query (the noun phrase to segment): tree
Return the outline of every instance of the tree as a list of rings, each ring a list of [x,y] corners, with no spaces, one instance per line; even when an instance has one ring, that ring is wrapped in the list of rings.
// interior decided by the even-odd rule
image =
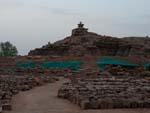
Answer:
[[[4,56],[8,57],[9,56],[16,56],[18,53],[17,48],[9,42],[7,41],[8,42],[4,42],[0,43],[0,56]]]

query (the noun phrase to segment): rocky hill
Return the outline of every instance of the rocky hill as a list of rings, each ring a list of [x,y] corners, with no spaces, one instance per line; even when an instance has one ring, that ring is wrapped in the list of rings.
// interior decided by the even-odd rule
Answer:
[[[66,56],[71,55],[75,56],[94,55],[92,56],[98,55],[102,55],[121,56],[130,56],[135,55],[150,56],[150,38],[148,37],[133,37],[119,38],[115,37],[98,35],[98,34],[92,32],[88,32],[88,28],[84,28],[84,24],[80,23],[79,25],[78,23],[78,28],[72,30],[72,35],[62,40],[58,41],[54,43],[53,44],[49,43],[41,48],[38,48],[29,52],[29,55],[35,55],[61,56]]]

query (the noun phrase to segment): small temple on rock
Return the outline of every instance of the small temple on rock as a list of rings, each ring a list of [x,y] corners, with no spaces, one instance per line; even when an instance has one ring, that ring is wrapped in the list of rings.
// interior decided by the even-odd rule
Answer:
[[[72,32],[72,36],[80,36],[84,35],[88,33],[88,29],[83,27],[85,26],[84,25],[81,21],[78,25],[78,28],[73,29]]]

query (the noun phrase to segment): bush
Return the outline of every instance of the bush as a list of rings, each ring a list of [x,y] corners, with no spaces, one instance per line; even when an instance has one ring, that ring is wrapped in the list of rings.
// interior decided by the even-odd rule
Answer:
[[[18,52],[16,47],[9,42],[8,41],[6,42],[1,42],[0,45],[0,56],[6,57],[13,56],[17,56]]]

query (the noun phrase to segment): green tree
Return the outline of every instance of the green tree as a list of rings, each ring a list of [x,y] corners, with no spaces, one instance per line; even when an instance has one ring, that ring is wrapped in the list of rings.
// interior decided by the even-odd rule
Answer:
[[[10,56],[16,56],[18,53],[17,48],[9,42],[7,41],[8,42],[4,42],[0,43],[0,56],[7,56],[5,57]]]

